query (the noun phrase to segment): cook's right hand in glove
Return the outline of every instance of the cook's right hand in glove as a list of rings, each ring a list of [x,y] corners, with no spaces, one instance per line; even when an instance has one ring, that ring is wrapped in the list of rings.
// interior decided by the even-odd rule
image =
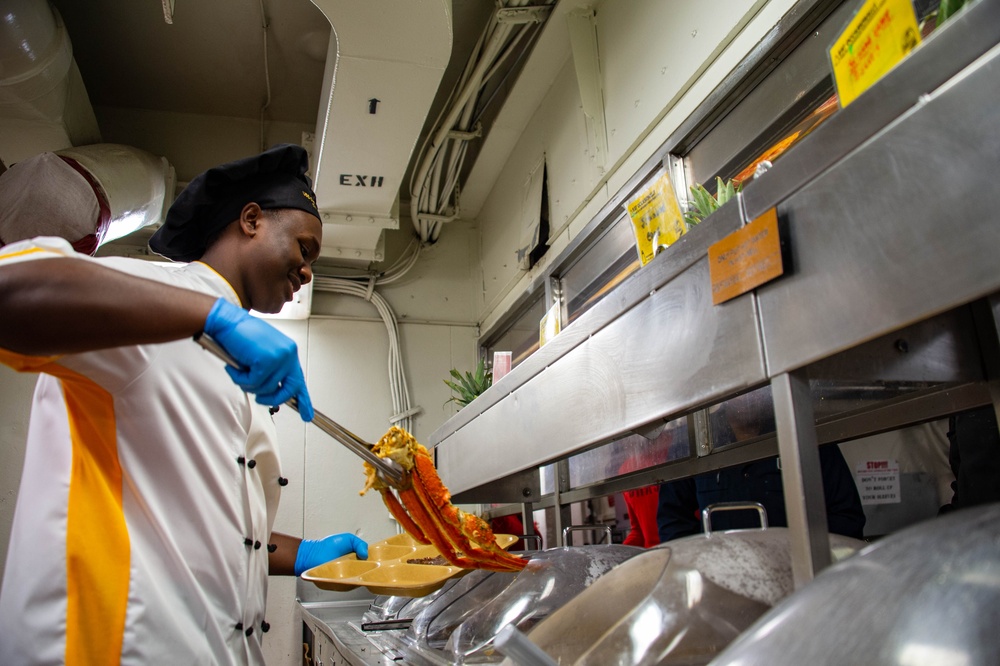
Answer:
[[[315,415],[299,361],[295,342],[267,323],[250,315],[247,311],[221,298],[216,301],[205,322],[204,332],[211,336],[242,368],[225,367],[234,382],[247,392],[256,394],[256,402],[270,406],[278,406],[293,397],[297,400],[299,414],[304,421],[311,421]]]

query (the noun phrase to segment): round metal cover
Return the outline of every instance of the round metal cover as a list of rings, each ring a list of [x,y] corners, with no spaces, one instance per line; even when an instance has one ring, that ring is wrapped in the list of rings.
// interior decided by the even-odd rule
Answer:
[[[894,666],[971,666],[997,663],[1000,643],[1000,503],[967,509],[920,523],[880,541],[822,572],[816,579],[770,610],[710,664],[714,666],[749,666],[759,664],[823,664],[829,666],[867,664]]]

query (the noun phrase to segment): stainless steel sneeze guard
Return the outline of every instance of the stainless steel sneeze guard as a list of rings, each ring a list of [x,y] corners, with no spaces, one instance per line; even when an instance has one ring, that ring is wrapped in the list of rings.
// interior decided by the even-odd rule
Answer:
[[[871,141],[781,205],[789,220],[794,277],[758,289],[769,373],[774,374],[798,368],[896,329],[1000,290],[996,253],[1000,245],[997,200],[989,183],[1000,158],[1000,133],[996,129],[996,110],[1000,101],[1000,48],[994,48],[980,61],[876,135]]]
[[[428,443],[437,447],[440,474],[460,503],[467,490],[482,498],[494,482],[621,436],[658,419],[677,416],[808,365],[1000,290],[995,258],[1000,238],[993,176],[1000,151],[1000,128],[994,120],[1000,97],[1000,1],[982,0],[935,34],[882,81],[806,139],[746,190],[747,209],[752,218],[774,205],[787,228],[791,263],[784,276],[756,291],[719,306],[712,306],[706,255],[708,246],[741,225],[735,206],[725,206],[622,285],[431,435]],[[895,96],[885,112],[871,107],[884,96],[883,88]],[[928,70],[932,88],[920,77]]]
[[[522,467],[531,467],[646,424],[654,418],[694,407],[710,399],[718,389],[733,392],[765,379],[759,335],[754,325],[753,301],[745,298],[722,308],[711,308],[707,258],[701,260],[662,289],[656,290],[548,366],[530,382],[519,387],[472,422],[451,435],[445,448],[438,447],[438,466],[454,494],[469,488],[476,480],[506,476],[510,459],[520,460]],[[504,455],[476,456],[450,454],[466,447],[481,446],[492,441]],[[503,390],[502,382],[490,390]],[[655,337],[643,332],[656,331]]]

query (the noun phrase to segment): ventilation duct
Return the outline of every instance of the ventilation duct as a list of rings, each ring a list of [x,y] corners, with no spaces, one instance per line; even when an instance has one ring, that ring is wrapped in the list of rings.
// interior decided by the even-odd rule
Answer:
[[[0,119],[0,157],[9,164],[45,151],[101,141],[99,129],[81,77],[72,53],[71,43],[61,18],[46,0],[4,0],[4,7],[0,15]]]
[[[317,200],[324,226],[322,256],[347,265],[363,266],[383,259],[383,230],[399,228],[399,188],[450,57],[452,44],[451,0],[312,0],[332,25],[312,159]]]
[[[54,152],[46,151],[19,161],[0,177],[0,245],[40,235],[58,236],[71,242],[77,251],[92,255],[100,245],[161,221],[171,201],[175,185],[174,170],[165,159],[132,147],[114,144],[93,144]]]
[[[56,151],[61,157],[73,160],[89,174],[89,179],[102,194],[109,210],[106,230],[100,240],[101,244],[120,238],[141,228],[160,223],[173,201],[176,184],[175,171],[166,159],[130,146],[115,144],[95,144]]]
[[[59,13],[45,0],[4,0],[0,16],[0,157],[8,166],[24,162],[24,174],[51,174],[50,188],[78,188],[94,198],[93,219],[47,220],[36,232],[58,233],[71,242],[79,242],[78,249],[89,253],[102,244],[159,221],[172,200],[175,184],[174,170],[165,159],[129,146],[101,144],[97,122],[73,55],[71,41]],[[8,210],[2,224],[8,235],[7,242],[30,235],[33,222],[14,218],[15,213]],[[65,170],[57,173],[43,166],[46,153],[55,153],[72,167],[67,178]],[[21,192],[19,212],[31,209],[30,196],[45,196],[44,186],[34,182],[30,192]],[[44,209],[58,217],[61,211],[54,195]],[[7,177],[8,187],[20,187],[16,168]]]

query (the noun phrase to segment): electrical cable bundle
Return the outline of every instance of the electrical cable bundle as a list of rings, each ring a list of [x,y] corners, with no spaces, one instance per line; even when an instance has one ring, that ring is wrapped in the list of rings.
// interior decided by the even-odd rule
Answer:
[[[326,291],[360,297],[370,302],[375,307],[386,326],[389,342],[388,368],[390,389],[394,412],[388,421],[410,432],[412,416],[421,411],[411,407],[407,382],[402,360],[397,319],[388,302],[374,290],[374,280],[367,284],[346,279],[317,276],[315,280],[315,288]]]
[[[536,25],[530,22],[501,21],[502,11],[527,6],[529,0],[511,0],[507,2],[500,2],[475,47],[465,69],[418,154],[417,168],[412,173],[409,185],[411,218],[421,241],[429,244],[437,241],[444,223],[459,218],[459,179],[469,140],[479,135],[478,125],[485,106],[480,104],[480,97],[488,82],[501,70],[501,66]]]

